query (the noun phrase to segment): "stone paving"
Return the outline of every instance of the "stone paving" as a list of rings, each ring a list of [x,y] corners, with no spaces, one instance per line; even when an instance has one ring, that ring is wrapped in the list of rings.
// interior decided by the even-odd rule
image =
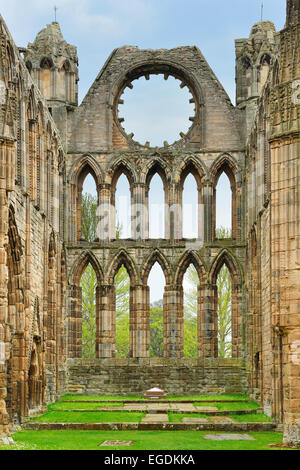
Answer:
[[[147,414],[143,419],[142,417],[141,423],[158,423],[156,422],[163,423],[168,423],[168,415],[166,414],[161,414],[158,413],[154,414]]]
[[[205,439],[210,440],[219,440],[217,441],[224,440],[249,440],[253,441],[256,439],[246,434],[208,434],[204,436]]]

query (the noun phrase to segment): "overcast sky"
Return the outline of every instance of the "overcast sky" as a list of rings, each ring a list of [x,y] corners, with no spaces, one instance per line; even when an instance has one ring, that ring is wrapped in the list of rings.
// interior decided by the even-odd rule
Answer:
[[[131,45],[143,48],[173,48],[183,45],[198,46],[232,100],[235,104],[235,60],[234,39],[248,37],[252,26],[261,19],[261,0],[89,0],[0,0],[0,11],[14,39],[17,46],[27,46],[28,42],[33,42],[38,32],[54,20],[54,4],[58,7],[57,18],[66,41],[78,47],[79,65],[79,98],[81,102],[112,50],[123,45]],[[124,107],[120,110],[120,116],[125,117],[125,127],[127,131],[135,133],[135,138],[143,143],[149,139],[153,145],[158,145],[167,139],[169,143],[177,139],[180,131],[185,131],[189,124],[188,118],[192,113],[186,89],[179,89],[179,83],[170,78],[167,83],[153,77],[147,84],[144,79],[134,83],[134,90],[126,90]],[[284,28],[286,0],[264,0],[263,19],[273,21],[277,30]],[[153,270],[151,286],[151,301],[162,298],[163,274]],[[156,122],[157,113],[169,112],[169,116],[161,116],[169,125],[163,127]],[[225,208],[220,214],[225,217],[219,221],[219,225],[229,225],[227,212]],[[220,190],[220,199],[228,208],[228,197]],[[126,194],[126,188],[123,182],[120,188],[120,194]],[[155,108],[155,103],[159,103],[159,109]],[[191,201],[191,193],[186,200]]]

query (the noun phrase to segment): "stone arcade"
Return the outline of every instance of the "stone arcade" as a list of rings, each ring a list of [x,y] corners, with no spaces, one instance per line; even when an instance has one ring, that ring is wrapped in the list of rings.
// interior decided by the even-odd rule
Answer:
[[[0,437],[8,436],[10,430],[36,410],[68,391],[87,393],[141,393],[158,383],[167,393],[194,394],[214,392],[248,393],[263,404],[265,412],[284,425],[284,440],[300,443],[300,70],[300,0],[287,0],[287,21],[284,29],[277,33],[272,22],[264,21],[254,25],[249,38],[236,40],[237,107],[233,105],[197,47],[180,47],[170,50],[140,50],[135,47],[122,47],[113,51],[80,106],[77,99],[78,63],[76,48],[64,41],[58,22],[48,25],[26,49],[16,47],[4,22],[0,16],[0,406]],[[189,88],[195,108],[189,131],[176,142],[159,148],[142,145],[125,133],[118,111],[124,89],[134,86],[134,80],[153,74],[176,77]],[[164,359],[149,358],[149,300],[148,275],[155,261],[161,265],[166,281],[164,300]],[[99,280],[96,295],[96,360],[81,360],[81,275],[90,262]],[[198,359],[183,358],[183,276],[191,263],[201,279],[198,291]],[[130,275],[130,359],[115,359],[115,305],[114,276],[122,264]],[[218,359],[217,324],[217,276],[224,262],[230,271],[232,283],[232,359]],[[90,173],[96,181],[100,211],[98,237],[93,244],[83,240],[81,232],[81,197],[83,180]],[[216,184],[223,171],[229,176],[232,192],[232,240],[217,240],[215,232]],[[149,240],[148,195],[150,181],[157,172],[162,177],[166,202],[165,239]],[[197,240],[183,240],[182,235],[182,192],[185,179],[191,172],[196,178],[199,197],[199,236]],[[130,182],[132,223],[130,240],[115,240],[115,195],[117,180],[124,173]]]

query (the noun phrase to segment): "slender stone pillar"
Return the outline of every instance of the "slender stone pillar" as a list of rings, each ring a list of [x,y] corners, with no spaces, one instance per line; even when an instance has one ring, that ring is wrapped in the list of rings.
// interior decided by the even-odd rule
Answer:
[[[131,211],[132,229],[131,227],[133,239],[138,240],[144,240],[146,237],[146,224],[147,226],[146,219],[147,215],[146,206],[146,185],[139,183],[132,185],[132,196],[131,200],[132,202]]]
[[[150,303],[150,290],[148,286],[136,285],[138,286],[131,287],[130,300],[130,357],[143,357],[145,358],[150,356],[150,317],[149,313]]]
[[[70,289],[71,305],[69,321],[68,326],[68,356],[71,358],[81,358],[82,354],[82,290],[80,286],[71,286]]]
[[[213,231],[214,233],[215,221],[215,208],[213,204],[214,189],[212,183],[208,181],[205,181],[202,190],[202,199],[204,207],[204,241],[207,243],[212,242],[214,236]]]
[[[182,306],[183,292],[182,287],[168,285],[165,287],[164,298],[164,357],[182,357],[183,353],[183,311]]]
[[[107,184],[101,184],[98,188],[99,200],[99,204],[97,218],[98,222],[97,233],[100,241],[108,242],[115,237],[115,213],[114,209],[111,204],[111,185]]]
[[[114,285],[102,285],[97,287],[96,294],[96,358],[102,358],[115,357],[116,350],[115,340],[116,336],[115,291]]]
[[[174,184],[170,187],[169,202],[169,222],[170,220],[169,229],[169,238],[172,240],[178,240],[182,239],[182,203],[181,199],[182,193],[178,188],[178,185]]]
[[[199,307],[198,324],[198,335],[199,357],[218,357],[217,325],[217,286],[215,285],[203,284],[198,287],[198,303]]]

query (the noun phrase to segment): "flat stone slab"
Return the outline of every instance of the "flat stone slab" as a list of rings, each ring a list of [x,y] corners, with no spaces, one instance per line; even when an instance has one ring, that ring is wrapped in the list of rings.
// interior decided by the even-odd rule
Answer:
[[[255,441],[256,439],[246,434],[206,434],[208,435],[204,435],[204,438],[208,440],[215,440],[219,441],[226,440],[238,440],[243,441],[247,440],[251,441]]]
[[[232,423],[236,423],[237,422],[233,419],[229,417],[223,416],[214,416],[210,417],[210,422],[216,424]]]
[[[121,409],[124,411],[145,411],[147,409],[147,405],[139,404],[125,404],[123,408]]]
[[[110,441],[108,440],[103,442],[97,445],[100,446],[108,446],[112,447],[123,446],[132,446],[134,443],[134,441],[126,441],[116,440],[112,440]]]
[[[193,404],[172,404],[171,406],[173,410],[186,411],[194,411],[195,413],[195,408]]]
[[[204,418],[183,418],[183,423],[188,424],[206,424],[210,421],[208,419]]]
[[[206,412],[215,412],[219,411],[217,407],[211,407],[196,406],[197,411],[200,411],[205,413]]]
[[[168,415],[166,414],[148,414],[143,418],[142,419],[141,423],[163,423],[168,422]]]
[[[152,404],[146,405],[146,408],[149,410],[169,410],[170,408],[169,404],[164,404],[160,403],[162,404]]]

